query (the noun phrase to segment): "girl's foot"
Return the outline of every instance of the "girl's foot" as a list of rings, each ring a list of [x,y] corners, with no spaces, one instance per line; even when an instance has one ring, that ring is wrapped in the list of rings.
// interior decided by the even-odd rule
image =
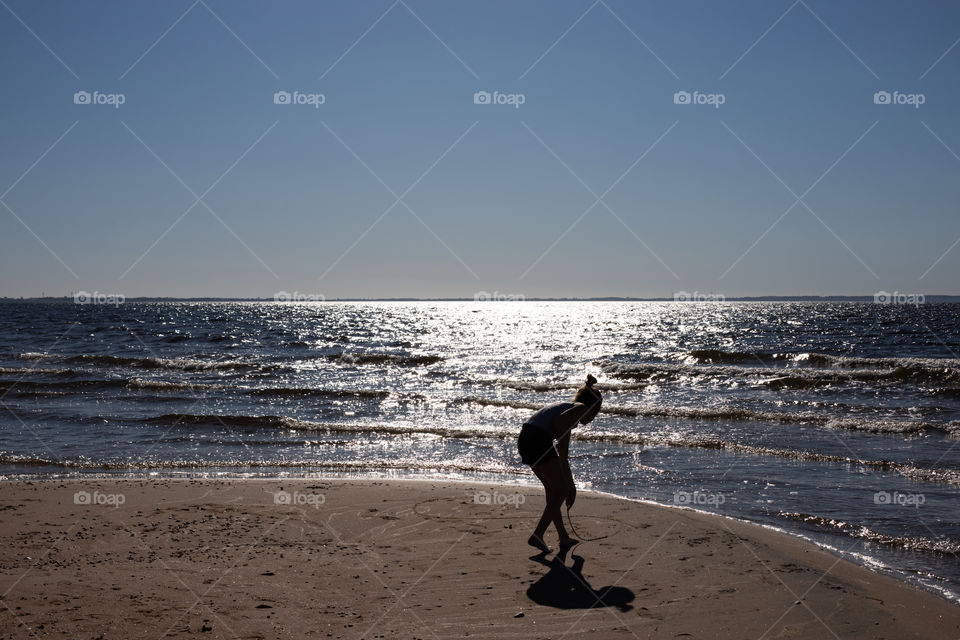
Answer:
[[[549,553],[553,550],[548,546],[546,544],[540,536],[533,534],[527,541],[529,545],[534,547],[538,549],[544,553]]]
[[[560,548],[563,550],[568,549],[574,546],[580,542],[579,540],[569,537],[560,541]]]

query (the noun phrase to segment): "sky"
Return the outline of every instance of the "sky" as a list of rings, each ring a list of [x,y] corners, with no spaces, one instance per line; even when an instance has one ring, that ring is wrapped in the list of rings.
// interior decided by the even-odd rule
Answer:
[[[787,295],[960,294],[960,119],[960,4],[948,2],[786,0],[658,2],[616,0],[471,2],[405,0],[276,3],[239,0],[102,1],[1,0],[0,16],[0,296],[71,295],[270,297],[634,297]]]

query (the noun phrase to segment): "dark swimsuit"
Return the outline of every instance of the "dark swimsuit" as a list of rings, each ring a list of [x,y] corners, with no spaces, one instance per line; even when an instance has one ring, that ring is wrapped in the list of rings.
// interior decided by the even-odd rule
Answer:
[[[564,402],[549,406],[536,412],[522,427],[517,444],[520,455],[523,463],[531,466],[545,462],[559,457],[554,444],[554,435],[552,431],[552,425],[555,417],[572,407],[574,403]]]
[[[553,442],[553,436],[540,427],[527,423],[522,426],[517,445],[523,464],[532,466],[559,457]]]

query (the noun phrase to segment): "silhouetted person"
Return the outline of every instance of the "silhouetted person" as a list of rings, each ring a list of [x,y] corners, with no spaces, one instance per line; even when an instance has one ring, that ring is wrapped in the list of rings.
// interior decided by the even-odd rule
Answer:
[[[577,540],[569,536],[563,524],[560,508],[565,501],[569,510],[576,498],[576,489],[568,459],[569,444],[571,431],[578,423],[585,425],[592,421],[599,411],[602,401],[601,393],[593,388],[597,381],[592,375],[588,375],[584,386],[577,391],[572,401],[554,404],[537,411],[522,427],[518,440],[518,449],[523,462],[529,465],[544,486],[546,503],[542,516],[527,543],[545,553],[552,551],[542,538],[551,521],[556,526],[561,550],[577,544]]]

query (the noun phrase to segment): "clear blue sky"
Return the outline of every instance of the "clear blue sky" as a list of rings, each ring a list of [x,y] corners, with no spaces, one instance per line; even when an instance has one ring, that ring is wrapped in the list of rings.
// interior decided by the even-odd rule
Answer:
[[[238,1],[100,2],[5,0],[0,8],[0,201],[0,295],[65,295],[78,290],[135,295],[271,296],[281,291],[328,296],[473,296],[478,290],[530,296],[668,296],[679,290],[739,295],[784,294],[960,293],[960,157],[960,33],[960,5],[954,2],[707,1],[703,2],[463,2],[408,0],[273,3]],[[276,91],[323,94],[324,104],[274,104]],[[77,91],[123,94],[123,105],[73,103]],[[477,91],[522,94],[523,105],[473,103]],[[877,91],[922,95],[923,105],[874,103]],[[700,97],[722,93],[723,105],[674,103],[678,90]]]

